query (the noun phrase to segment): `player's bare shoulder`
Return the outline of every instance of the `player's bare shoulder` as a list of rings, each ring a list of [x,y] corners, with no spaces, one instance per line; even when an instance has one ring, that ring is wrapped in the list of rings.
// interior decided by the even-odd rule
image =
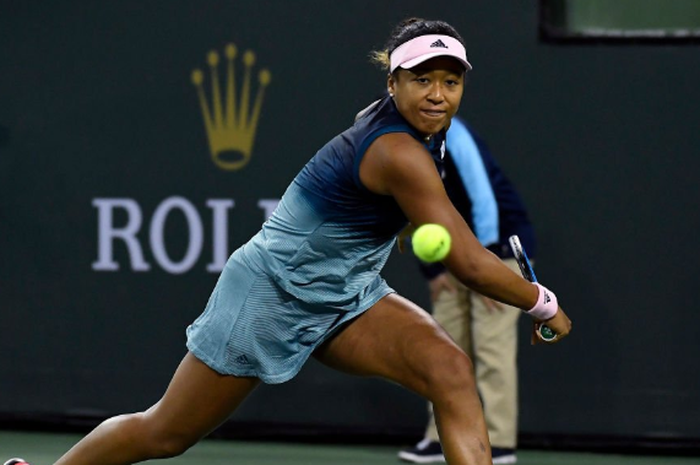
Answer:
[[[401,132],[385,134],[379,137],[368,147],[360,167],[360,176],[365,186],[374,192],[382,194],[389,194],[391,190],[389,184],[393,180],[406,176],[410,176],[430,168],[433,164],[430,154],[422,144],[409,134]]]
[[[367,151],[367,155],[372,155],[381,157],[384,162],[395,163],[399,163],[410,157],[416,153],[422,153],[429,156],[428,152],[422,144],[408,133],[402,132],[388,133],[377,138],[370,146]]]

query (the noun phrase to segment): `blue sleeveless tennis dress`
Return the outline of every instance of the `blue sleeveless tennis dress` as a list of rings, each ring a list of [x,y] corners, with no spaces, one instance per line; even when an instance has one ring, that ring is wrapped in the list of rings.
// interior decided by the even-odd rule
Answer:
[[[408,222],[393,197],[374,194],[364,187],[359,178],[359,165],[369,145],[380,136],[387,133],[406,132],[425,144],[438,165],[442,156],[444,132],[432,138],[428,145],[396,110],[393,100],[386,97],[377,102],[351,127],[331,140],[309,161],[288,187],[276,209],[257,234],[232,254],[220,276],[203,313],[187,329],[187,348],[198,358],[219,373],[260,378],[265,383],[282,383],[294,377],[314,350],[344,324],[364,312],[387,294],[394,292],[379,275],[389,256],[397,234]]]

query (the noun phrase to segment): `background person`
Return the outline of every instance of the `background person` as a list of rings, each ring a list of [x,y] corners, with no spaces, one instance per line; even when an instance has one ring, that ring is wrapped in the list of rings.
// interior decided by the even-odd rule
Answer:
[[[477,388],[481,398],[492,448],[493,464],[515,463],[518,426],[517,325],[521,310],[493,301],[464,286],[440,263],[429,264],[421,263],[419,268],[428,281],[434,318],[470,357],[475,367]],[[493,158],[485,142],[459,117],[455,116],[447,133],[443,181],[449,197],[470,226],[481,243],[515,272],[520,272],[507,240],[516,233],[531,259],[535,255],[535,234],[520,196]],[[416,446],[399,452],[399,457],[406,461],[420,463],[444,462],[444,458],[434,417],[430,407],[429,419],[424,438]]]

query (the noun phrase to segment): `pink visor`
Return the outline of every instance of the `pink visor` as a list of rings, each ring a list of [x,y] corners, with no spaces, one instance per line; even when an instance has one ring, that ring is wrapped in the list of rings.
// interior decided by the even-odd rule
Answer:
[[[410,40],[397,47],[390,55],[390,72],[394,72],[396,68],[400,67],[405,69],[409,69],[429,59],[440,56],[447,56],[455,58],[463,64],[468,72],[472,67],[467,59],[465,47],[458,40],[450,36],[444,35],[423,35]]]

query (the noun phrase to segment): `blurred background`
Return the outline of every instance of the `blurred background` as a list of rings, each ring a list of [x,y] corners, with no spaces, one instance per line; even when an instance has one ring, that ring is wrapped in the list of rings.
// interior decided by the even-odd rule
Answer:
[[[355,114],[384,91],[386,75],[368,62],[369,51],[381,49],[393,26],[409,16],[447,20],[462,33],[473,68],[459,113],[489,142],[492,152],[527,203],[539,240],[537,277],[555,292],[575,324],[571,337],[555,347],[530,347],[528,318],[520,319],[520,441],[523,446],[562,448],[628,447],[661,450],[700,450],[700,310],[697,302],[699,247],[700,106],[700,1],[499,0],[383,1],[261,0],[254,2],[168,0],[104,2],[24,2],[0,0],[0,346],[0,427],[78,431],[114,414],[145,409],[159,398],[185,351],[185,328],[203,309],[227,255],[256,232],[299,169],[326,141],[350,125]],[[393,384],[335,373],[311,360],[296,379],[280,386],[262,386],[216,434],[223,437],[263,437],[406,443],[421,438],[427,414],[423,400]],[[412,256],[393,254],[384,275],[392,287],[427,309],[428,291]],[[210,120],[217,104],[225,110],[228,95],[240,117],[230,128]]]

